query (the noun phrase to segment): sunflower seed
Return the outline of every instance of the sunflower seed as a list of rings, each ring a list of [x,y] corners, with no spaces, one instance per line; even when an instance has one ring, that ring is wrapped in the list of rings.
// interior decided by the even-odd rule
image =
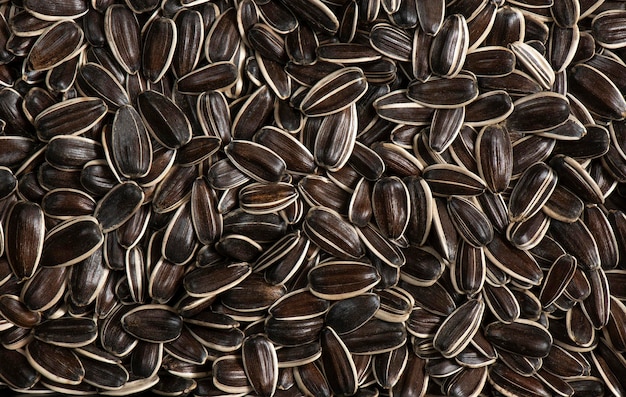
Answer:
[[[310,116],[322,116],[338,112],[348,107],[354,103],[365,94],[368,86],[365,78],[361,69],[354,67],[347,67],[338,70],[330,74],[315,84],[305,96],[301,102],[300,107],[305,115]]]
[[[44,244],[45,231],[44,222],[44,214],[41,208],[37,204],[26,202],[17,202],[10,210],[7,216],[6,231],[6,256],[13,273],[21,280],[29,278],[33,275],[40,261]],[[22,244],[28,240],[27,250]]]
[[[140,26],[134,13],[129,9],[121,5],[106,8],[105,16],[105,32],[108,43],[115,58],[123,69],[130,74],[134,74],[139,70],[141,65]]]
[[[278,360],[274,346],[264,335],[256,335],[247,338],[244,341],[242,351],[242,360],[244,369],[249,380],[255,391],[260,395],[269,396],[274,394],[276,390],[278,379]]]
[[[592,66],[581,64],[573,67],[569,73],[569,89],[570,93],[582,102],[589,111],[602,117],[618,120],[623,119],[626,115],[626,103],[613,82],[608,77]]]
[[[58,103],[46,109],[35,118],[34,124],[37,129],[39,138],[44,141],[48,141],[57,135],[78,135],[89,130],[94,126],[106,115],[108,108],[103,100],[95,97],[79,97]]]
[[[140,306],[125,313],[121,318],[122,325],[125,331],[139,339],[149,342],[156,343],[161,343],[171,341],[177,338],[182,331],[182,319],[168,306],[154,304]]]
[[[468,104],[478,97],[478,87],[476,77],[470,73],[464,73],[452,78],[433,78],[423,83],[419,81],[414,81],[408,85],[407,96],[411,99],[424,106],[435,108],[453,108],[462,107]]]
[[[115,110],[122,106],[131,104],[127,93],[120,83],[116,78],[114,74],[101,65],[93,62],[89,62],[79,67],[77,71],[76,82],[81,92],[86,96],[92,96],[102,98],[110,109]]]
[[[485,184],[481,178],[467,170],[459,166],[444,164],[438,164],[427,167],[424,171],[423,177],[429,184],[433,194],[441,196],[461,195],[462,196],[474,196],[482,194],[485,189]]]
[[[448,77],[453,77],[457,75],[463,66],[469,45],[469,33],[466,19],[462,15],[456,14],[445,18],[439,32],[432,41],[429,57],[429,61],[431,69],[435,74]]]
[[[138,109],[146,127],[152,136],[162,145],[170,149],[177,149],[189,142],[192,136],[191,126],[187,117],[177,105],[165,96],[154,91],[146,91],[137,96],[137,101]]]
[[[481,300],[470,299],[465,304],[460,306],[451,314],[447,318],[441,325],[434,337],[433,344],[436,349],[441,352],[444,357],[454,357],[469,344],[478,328],[485,305]]]

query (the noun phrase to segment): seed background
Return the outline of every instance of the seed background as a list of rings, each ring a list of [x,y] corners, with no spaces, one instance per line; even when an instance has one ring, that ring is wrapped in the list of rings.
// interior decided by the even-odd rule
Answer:
[[[352,396],[597,396],[626,394],[626,276],[625,265],[626,99],[626,13],[623,2],[597,0],[124,0],[1,0],[0,7],[0,380],[6,392],[123,395],[145,392],[161,395]]]

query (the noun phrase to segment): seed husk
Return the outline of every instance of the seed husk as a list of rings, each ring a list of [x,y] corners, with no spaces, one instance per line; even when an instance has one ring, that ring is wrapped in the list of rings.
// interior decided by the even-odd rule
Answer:
[[[191,140],[192,134],[190,122],[187,117],[177,105],[164,95],[154,91],[146,91],[137,96],[137,101],[138,109],[146,127],[152,136],[162,145],[170,149],[177,149],[186,144]]]
[[[121,318],[122,325],[128,333],[144,341],[155,343],[164,343],[176,339],[182,331],[182,320],[169,306],[155,305],[144,305],[129,311],[124,314]]]
[[[364,75],[361,69],[354,67],[346,67],[328,75],[313,86],[301,102],[300,107],[305,115],[310,116],[321,116],[339,112],[354,103],[365,94],[368,86]]]

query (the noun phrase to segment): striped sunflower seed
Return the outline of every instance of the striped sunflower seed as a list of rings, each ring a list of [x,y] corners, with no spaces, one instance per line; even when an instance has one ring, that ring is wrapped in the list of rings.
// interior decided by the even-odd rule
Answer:
[[[409,98],[426,107],[439,108],[453,108],[462,107],[473,101],[479,95],[476,77],[470,73],[463,73],[451,78],[433,78],[423,83],[419,81],[414,81],[409,84],[407,94]]]
[[[356,67],[347,67],[338,70],[328,75],[314,85],[305,96],[301,102],[300,107],[304,114],[308,116],[322,116],[338,112],[348,107],[354,103],[365,94],[368,86],[362,70]]]
[[[108,108],[103,100],[95,97],[79,97],[61,102],[49,107],[42,112],[35,118],[34,123],[40,139],[47,142],[57,135],[78,135],[89,130],[97,124],[106,115]]]
[[[245,339],[243,343],[242,352],[242,361],[245,372],[254,390],[260,395],[265,395],[269,396],[274,394],[276,390],[278,381],[278,360],[274,345],[264,335],[255,335]]]
[[[311,293],[323,299],[334,300],[339,300],[353,297],[370,290],[379,282],[380,277],[374,267],[365,263],[349,261],[330,261],[319,265],[310,270],[308,277],[311,289]]]
[[[340,258],[359,258],[364,255],[364,251],[355,229],[335,212],[323,207],[313,207],[308,212],[305,219],[303,229],[308,238],[322,249]]]
[[[105,34],[113,55],[121,67],[129,74],[135,74],[140,69],[141,63],[140,27],[135,14],[129,9],[121,5],[106,8],[105,16]]]
[[[85,371],[77,355],[71,349],[51,345],[46,343],[35,340],[27,345],[25,351],[28,361],[34,369],[50,380],[65,384],[75,385],[80,383],[85,375]]]
[[[126,312],[121,318],[122,325],[125,331],[137,338],[148,342],[157,343],[164,343],[176,339],[182,331],[182,319],[174,310],[167,306],[163,305],[151,304],[153,305],[143,305]]]
[[[469,33],[466,18],[458,13],[445,18],[439,32],[433,39],[430,50],[429,59],[431,70],[436,74],[447,77],[454,77],[459,73],[465,61],[466,54],[469,46]]]
[[[138,109],[146,127],[150,133],[161,145],[171,149],[177,149],[189,142],[192,136],[191,125],[187,117],[179,107],[167,97],[155,91],[146,91],[137,96],[137,101]]]
[[[513,160],[514,156],[509,134],[503,127],[499,125],[483,127],[479,133],[475,143],[476,160],[478,173],[486,183],[488,189],[494,193],[500,193],[506,190],[512,176],[514,163]]]

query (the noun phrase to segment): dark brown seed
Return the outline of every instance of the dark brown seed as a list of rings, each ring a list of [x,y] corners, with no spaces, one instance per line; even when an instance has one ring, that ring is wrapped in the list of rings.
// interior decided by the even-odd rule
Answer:
[[[269,309],[270,315],[279,320],[296,320],[312,318],[325,314],[329,308],[329,302],[315,296],[307,289],[300,289],[284,295],[275,302]]]
[[[485,330],[485,335],[487,339],[497,347],[510,352],[533,358],[540,358],[548,356],[553,340],[551,335],[547,329],[537,323],[527,320],[520,319],[510,324],[506,324],[497,322],[489,324]],[[514,338],[514,335],[524,334],[526,338],[520,339]]]
[[[479,174],[485,181],[487,186],[491,192],[496,193],[502,192],[508,187],[513,171],[513,151],[509,135],[501,126],[485,126],[479,133],[475,144],[476,158]]]
[[[191,217],[196,235],[199,241],[206,245],[215,242],[221,234],[223,223],[222,215],[217,212],[217,196],[214,190],[210,188],[205,178],[198,178],[193,183],[190,202],[191,212]]]
[[[187,74],[180,77],[177,82],[178,91],[184,94],[200,94],[207,91],[226,89],[234,84],[237,78],[237,71],[236,67],[232,62],[223,62],[213,63],[203,67],[195,69]]]
[[[512,221],[517,221],[525,219],[535,214],[549,198],[555,188],[557,181],[556,173],[544,163],[539,162],[526,169],[516,184],[512,191],[509,205],[509,216]],[[534,192],[534,195],[527,195],[529,191]]]
[[[68,266],[49,268],[39,268],[35,273],[25,284],[21,291],[20,298],[31,311],[43,311],[51,308],[62,298],[65,291],[66,281]]]
[[[278,182],[287,168],[284,160],[272,151],[259,144],[242,140],[234,140],[225,148],[225,152],[233,164],[242,172],[260,182]]]
[[[169,18],[159,17],[151,21],[149,25],[145,28],[144,39],[142,54],[142,68],[143,76],[151,82],[155,82],[160,80],[169,68],[177,45],[177,30],[175,22]]]
[[[121,5],[116,5],[107,8],[105,15],[105,32],[111,51],[121,67],[129,74],[134,74],[139,70],[141,65],[140,26],[134,13],[129,9]]]
[[[546,397],[552,396],[551,390],[536,378],[532,376],[524,376],[514,371],[514,370],[503,364],[496,364],[490,372],[488,376],[489,383],[497,390],[504,393],[521,394],[532,393],[532,395]]]
[[[322,360],[326,377],[332,391],[340,395],[350,395],[356,392],[358,385],[357,371],[352,357],[347,347],[332,328],[327,327],[322,330],[321,338],[322,352]]]
[[[102,146],[97,141],[80,136],[64,135],[57,135],[50,140],[45,153],[46,161],[57,168],[64,169],[76,169],[83,168],[87,163],[103,156]]]
[[[408,225],[406,231],[406,236],[410,242],[420,245],[423,245],[429,233],[432,220],[432,194],[428,183],[423,179],[416,177],[409,177],[404,179],[405,185],[408,189],[410,201],[410,216]]]
[[[139,112],[148,130],[157,141],[164,146],[170,149],[177,149],[189,142],[192,136],[191,125],[187,117],[179,107],[167,97],[154,91],[145,91],[138,96],[137,103]]]
[[[463,127],[463,124],[465,116],[465,110],[464,106],[459,108],[449,109],[436,109],[433,115],[433,118],[429,135],[429,145],[436,153],[441,153],[447,149],[453,143]]]
[[[582,214],[584,207],[583,201],[576,195],[566,188],[559,184],[557,184],[552,194],[542,209],[544,213],[552,218],[565,222],[575,222]]]
[[[78,52],[83,42],[84,34],[81,28],[74,21],[61,21],[47,28],[38,38],[33,45],[27,58],[29,67],[36,71],[41,71],[51,69],[59,65],[68,59]]]
[[[610,315],[610,294],[607,277],[602,268],[584,271],[591,288],[591,294],[583,301],[582,308],[586,317],[594,328],[599,329],[608,323]]]
[[[364,251],[355,229],[335,212],[323,207],[313,207],[307,214],[303,226],[303,230],[310,240],[324,250],[340,258],[359,258],[364,255]]]
[[[142,188],[133,182],[126,182],[116,186],[99,201],[94,211],[95,218],[98,219],[104,233],[106,233],[116,229],[129,219],[137,211],[143,203],[145,195]]]
[[[251,139],[254,134],[263,126],[265,121],[269,117],[273,110],[274,98],[271,90],[267,85],[263,85],[252,93],[248,98],[241,106],[232,123],[231,134],[233,138],[244,140]]]
[[[464,68],[481,77],[490,77],[506,76],[513,72],[515,65],[515,56],[512,51],[504,47],[496,46],[488,46],[469,51],[466,57]]]
[[[406,346],[403,346],[390,352],[388,352],[374,356],[372,360],[372,367],[376,381],[387,390],[395,386],[402,374],[408,360],[409,352]]]
[[[474,196],[482,194],[485,189],[485,185],[482,179],[476,175],[460,166],[445,164],[438,164],[427,167],[424,171],[424,178],[429,184],[433,194],[443,196],[457,195],[466,196]]]
[[[254,141],[266,147],[274,152],[284,159],[288,171],[300,173],[311,173],[315,168],[315,164],[314,159],[310,151],[299,141],[285,131],[274,127],[265,126],[254,135]]]
[[[174,16],[174,21],[176,25],[177,36],[176,47],[172,61],[172,66],[178,78],[192,71],[198,62],[201,54],[201,45],[204,38],[204,26],[201,13],[195,10],[183,9]]]
[[[25,353],[29,363],[46,378],[62,383],[73,384],[79,384],[84,377],[85,373],[84,369],[79,359],[73,351],[69,349],[48,344],[35,340],[26,347]]]
[[[83,318],[61,317],[63,318],[47,320],[43,322],[36,327],[34,331],[34,338],[56,346],[69,347],[73,348],[87,345],[95,341],[97,334],[97,325],[94,320],[87,318]]]
[[[470,201],[466,199],[456,197],[452,197],[448,200],[447,207],[453,224],[461,237],[467,242],[473,246],[478,247],[486,245],[493,239],[493,227],[485,214]]]
[[[404,232],[408,224],[408,219],[410,215],[410,198],[408,190],[400,178],[394,177],[386,177],[378,180],[373,188],[372,195],[372,202],[373,214],[382,234],[391,239],[395,239],[401,236]]]
[[[190,260],[195,252],[197,244],[195,237],[190,205],[187,202],[180,207],[172,217],[164,233],[161,253],[163,257],[175,264],[184,264]]]
[[[618,120],[623,119],[626,115],[626,102],[613,82],[605,75],[595,68],[584,64],[580,64],[573,67],[568,73],[569,81],[569,91],[586,106],[589,111],[602,117]]]
[[[282,1],[286,8],[290,9],[295,15],[298,15],[305,19],[308,23],[329,33],[335,33],[339,28],[339,22],[336,16],[324,2],[316,0],[312,1],[306,1],[298,0],[288,2]]]
[[[520,41],[509,44],[509,48],[515,53],[518,62],[526,68],[531,76],[546,89],[550,89],[553,85],[555,81],[555,73],[548,61],[542,56],[540,52],[527,43]]]
[[[248,382],[241,358],[236,356],[223,356],[214,361],[212,366],[213,384],[220,390],[227,393],[234,393],[238,394],[252,392],[252,388]]]
[[[453,77],[458,74],[464,64],[465,58],[469,45],[469,33],[466,19],[461,15],[457,14],[446,17],[438,33],[433,40],[429,54],[430,66],[434,73],[442,76]]]
[[[408,62],[411,58],[412,46],[412,38],[405,32],[401,29],[389,24],[381,23],[373,26],[370,32],[370,43],[372,47],[385,56],[395,60]]]
[[[435,108],[453,108],[462,107],[473,101],[479,95],[476,77],[470,73],[464,73],[452,78],[433,78],[424,83],[417,81],[411,82],[408,87],[407,96],[411,99],[424,106]]]
[[[32,388],[40,380],[40,373],[30,365],[25,354],[18,350],[10,350],[2,348],[4,349],[0,349],[0,359],[6,363],[10,363],[10,365],[3,365],[0,369],[0,379],[10,387],[16,389],[22,389],[24,390]]]
[[[572,158],[567,156],[557,155],[550,161],[550,165],[556,172],[559,178],[559,182],[569,189],[583,200],[596,204],[603,204],[604,198],[602,192],[597,184],[588,173],[577,161]]]
[[[242,360],[244,369],[249,380],[256,393],[260,396],[272,396],[276,391],[278,380],[278,360],[274,346],[264,335],[256,335],[244,339],[242,350]]]
[[[514,247],[507,241],[503,239],[498,235],[494,235],[494,239],[487,246],[485,253],[488,259],[499,269],[514,278],[522,282],[534,285],[538,285],[542,282],[543,275],[537,263],[533,257],[525,251],[521,251]]]
[[[341,338],[351,352],[356,355],[367,354],[378,354],[388,352],[396,349],[406,343],[406,330],[403,323],[393,323],[384,321],[374,318],[365,323],[364,325],[349,333],[345,334]]]
[[[113,123],[111,135],[111,156],[115,162],[116,168],[122,175],[128,178],[140,178],[146,176],[150,170],[153,156],[152,145],[148,133],[138,112],[132,106],[123,106],[117,110]]]
[[[362,70],[356,67],[346,67],[328,75],[314,85],[302,100],[300,107],[305,115],[310,116],[322,116],[338,112],[348,107],[354,103],[365,94],[368,86]]]
[[[484,302],[474,299],[470,299],[464,304],[460,306],[451,314],[446,319],[441,325],[434,337],[433,342],[433,346],[445,357],[449,358],[455,356],[469,344],[475,333],[480,325],[485,306]]]
[[[566,223],[556,220],[552,221],[550,229],[553,237],[558,243],[562,245],[565,250],[577,258],[581,267],[589,270],[601,267],[601,261],[597,245],[595,239],[583,222],[580,219],[572,223]]]
[[[149,342],[156,343],[162,343],[171,341],[177,338],[182,333],[182,320],[172,308],[162,305],[153,304],[140,306],[125,313],[121,318],[122,325],[125,331],[139,339]]]
[[[316,135],[313,149],[313,153],[316,163],[332,172],[339,171],[349,160],[355,144],[358,126],[358,122],[356,106],[351,105],[343,110],[335,113],[324,116]]]
[[[380,281],[380,277],[374,267],[365,263],[346,261],[329,261],[314,267],[308,274],[311,291],[314,295],[324,299],[334,300],[338,300],[356,296],[370,290]]]
[[[110,109],[114,110],[122,106],[131,104],[128,94],[114,75],[102,65],[91,62],[79,67],[76,78],[77,85],[84,96],[92,96],[102,98]]]
[[[184,285],[185,289],[191,296],[198,297],[206,297],[214,295],[227,290],[241,282],[246,277],[250,274],[252,270],[250,265],[246,263],[235,263],[231,264],[221,264],[208,267],[199,268],[192,271],[187,274],[184,279]]]
[[[78,135],[87,131],[95,125],[106,115],[108,108],[103,100],[95,97],[80,97],[60,102],[48,108],[42,112],[35,118],[34,123],[38,133],[38,137],[44,141],[48,141],[57,135]]]
[[[88,257],[100,247],[104,240],[104,236],[97,220],[90,216],[82,216],[69,219],[61,223],[47,233],[43,244],[40,265],[50,267],[63,267],[71,265],[80,261]]]
[[[398,123],[412,125],[425,125],[429,123],[434,113],[434,109],[419,104],[408,98],[406,90],[397,90],[391,92],[376,99],[373,104],[379,116],[384,119]]]
[[[349,333],[357,329],[363,325],[373,317],[380,307],[380,299],[376,294],[370,293],[366,293],[354,297],[341,300],[333,304],[326,315],[326,324],[333,329],[337,334],[342,335]]]
[[[306,177],[301,180],[298,186],[300,192],[302,196],[309,205],[326,207],[341,213],[345,213],[347,209],[345,206],[349,196],[347,192],[330,180],[324,177],[311,175]]]
[[[37,268],[40,261],[44,244],[45,229],[44,220],[44,214],[40,206],[34,203],[26,202],[18,202],[11,209],[7,217],[6,252],[7,258],[13,272],[21,281],[31,277]]]
[[[622,24],[626,17],[626,13],[621,10],[616,9],[614,10],[609,10],[599,13],[592,21],[592,31],[599,44],[607,48],[618,48],[624,46],[626,38],[621,28]]]
[[[41,314],[38,312],[33,312],[28,309],[22,301],[21,302],[17,296],[7,294],[0,296],[0,314],[3,318],[19,327],[26,328],[31,328],[37,325],[41,320]]]
[[[545,279],[539,298],[544,307],[548,307],[558,299],[563,292],[574,275],[577,262],[575,258],[570,255],[566,254],[557,259],[551,267]]]
[[[87,4],[83,1],[79,0],[72,0],[62,4],[51,4],[37,0],[28,0],[24,2],[24,8],[36,17],[45,20],[74,19],[84,15],[88,10]]]

